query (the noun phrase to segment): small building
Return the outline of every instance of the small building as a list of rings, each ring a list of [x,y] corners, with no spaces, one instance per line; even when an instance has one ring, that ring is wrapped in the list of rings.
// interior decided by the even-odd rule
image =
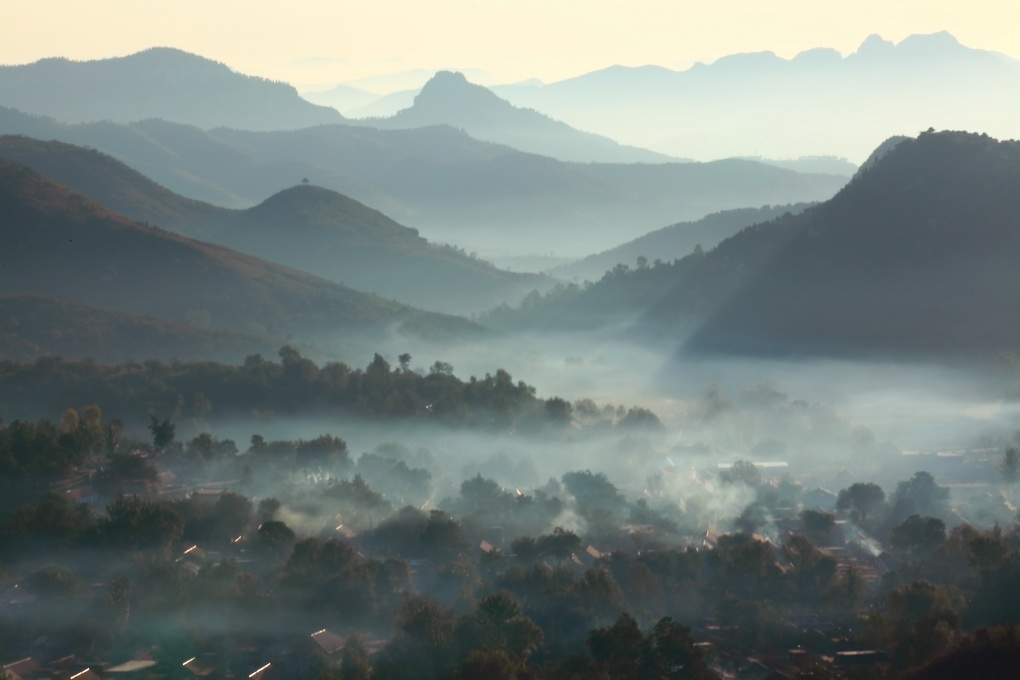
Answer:
[[[101,680],[101,676],[90,668],[85,668],[70,676],[68,680]]]
[[[2,673],[8,676],[13,680],[25,680],[40,672],[42,669],[41,665],[32,657],[28,657],[11,663],[5,664],[2,668]]]
[[[119,676],[122,675],[142,674],[149,669],[156,665],[156,661],[149,659],[134,659],[113,667],[106,669],[105,673],[115,674]]]
[[[311,638],[316,644],[328,657],[334,661],[339,661],[342,654],[346,646],[346,639],[326,629],[323,629],[311,634]]]

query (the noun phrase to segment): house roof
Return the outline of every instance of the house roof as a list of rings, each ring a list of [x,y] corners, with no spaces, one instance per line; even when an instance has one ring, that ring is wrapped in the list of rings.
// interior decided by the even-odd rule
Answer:
[[[35,672],[41,669],[40,664],[32,657],[26,657],[26,658],[7,664],[2,667],[3,672],[11,673],[19,677],[23,675]]]
[[[139,660],[131,660],[122,664],[109,668],[105,671],[108,673],[131,673],[150,668],[156,665],[156,661],[143,659]]]
[[[75,674],[71,675],[69,680],[101,680],[100,676],[89,668],[85,668],[85,669]]]
[[[248,675],[249,680],[260,680],[267,675],[268,672],[272,665],[271,663],[267,663],[254,671]]]
[[[346,639],[335,634],[326,629],[323,629],[311,634],[311,638],[328,654],[332,654],[345,648],[346,643]]]
[[[203,677],[209,675],[213,672],[213,668],[204,665],[197,661],[196,657],[193,657],[182,663],[182,666],[192,673],[193,675]]]

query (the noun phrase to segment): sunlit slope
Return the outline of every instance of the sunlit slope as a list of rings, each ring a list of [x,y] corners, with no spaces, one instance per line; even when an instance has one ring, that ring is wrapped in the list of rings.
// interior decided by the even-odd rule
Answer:
[[[346,330],[381,330],[394,327],[414,328],[416,333],[446,335],[477,332],[478,327],[462,319],[427,313],[247,255],[152,228],[116,214],[25,167],[0,160],[0,209],[6,224],[0,235],[0,294],[38,294],[120,311],[151,315],[174,320],[194,320],[247,333],[307,333]]]
[[[223,64],[173,48],[152,48],[128,56],[89,61],[76,61],[60,58],[45,59],[26,65],[0,66],[0,104],[69,122],[89,122],[102,121],[129,122],[156,118],[210,128],[227,125],[243,129],[270,130],[298,128],[342,121],[343,117],[334,109],[313,104],[301,98],[291,85],[236,73]]]
[[[101,362],[115,362],[163,359],[239,360],[251,354],[260,353],[270,355],[278,349],[279,341],[247,335],[224,329],[172,321],[151,316],[113,311],[69,301],[31,295],[0,296],[0,358],[25,361],[41,357],[58,355],[70,359],[91,358]]]
[[[532,288],[549,286],[547,278],[535,275],[506,272],[455,249],[431,243],[417,232],[354,200],[330,190],[309,185],[299,185],[280,192],[250,210],[229,210],[183,197],[168,190],[107,155],[58,142],[41,142],[28,137],[0,137],[0,157],[23,163],[83,193],[118,213],[189,237],[198,238],[316,274],[321,277],[428,309],[454,313],[479,311],[504,301],[516,302]]]
[[[200,201],[184,197],[155,182],[111,156],[92,149],[56,141],[44,141],[26,136],[0,135],[0,158],[30,167],[37,172],[77,192],[85,195],[113,212],[191,237],[202,238],[207,235],[207,226],[227,220],[234,211]]]

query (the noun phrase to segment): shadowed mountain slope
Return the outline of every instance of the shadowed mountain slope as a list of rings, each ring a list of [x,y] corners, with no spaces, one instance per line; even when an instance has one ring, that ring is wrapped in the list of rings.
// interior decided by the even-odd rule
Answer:
[[[414,230],[400,225],[379,212],[335,192],[306,184],[284,190],[254,208],[241,211],[220,208],[174,194],[109,156],[58,142],[41,142],[27,137],[0,137],[0,156],[27,165],[86,195],[118,213],[193,238],[197,238],[307,271],[321,277],[428,309],[461,314],[483,310],[504,301],[516,303],[532,288],[546,289],[552,282],[539,275],[506,272],[451,247],[429,243]]]
[[[838,354],[985,355],[1020,348],[1020,163],[1020,144],[969,133],[928,133],[896,145],[831,200],[788,221],[769,235],[773,255],[753,267],[746,253],[753,237],[741,234],[720,246],[706,265],[725,272],[735,260],[746,264],[742,285],[713,312],[687,343],[688,351],[795,354]],[[677,308],[665,301],[676,296],[668,295],[648,313],[650,322],[668,322]]]
[[[113,212],[176,232],[181,225],[193,225],[184,235],[196,238],[204,237],[202,226],[227,219],[234,211],[200,201],[184,197],[153,181],[111,156],[92,149],[54,141],[44,141],[24,136],[0,136],[0,158],[29,167],[41,174],[77,192],[87,196]]]
[[[402,226],[375,210],[333,191],[313,186],[297,186],[278,193],[258,206],[237,214],[231,222],[216,233],[213,240],[335,280],[428,309],[460,314],[480,311],[500,301],[518,300],[535,287],[548,288],[553,281],[541,275],[506,272],[450,246],[431,244],[415,230]]]
[[[0,297],[0,358],[21,361],[56,355],[71,359],[91,358],[104,363],[151,359],[168,360],[172,359],[235,360],[257,353],[272,354],[279,343],[266,338],[258,338],[227,330],[171,321],[154,317],[113,311],[57,299],[28,295]]]
[[[80,62],[59,58],[44,59],[27,65],[0,66],[0,104],[71,123],[100,121],[129,122],[156,118],[208,128],[223,126],[257,130],[293,129],[343,120],[343,116],[332,108],[315,105],[301,98],[291,85],[236,73],[223,64],[172,48],[152,48],[129,56]]]
[[[462,319],[423,312],[378,297],[365,294],[286,267],[149,227],[116,214],[25,167],[0,160],[0,209],[6,224],[0,236],[0,295],[36,294],[109,309],[179,321],[191,321],[257,335],[270,331],[304,335],[342,330],[376,332],[397,328],[424,336],[447,337],[480,332],[481,328]]]
[[[796,215],[789,214],[744,229],[709,252],[694,254],[676,262],[629,271],[620,267],[588,287],[568,286],[546,296],[530,295],[519,310],[495,310],[485,321],[502,328],[603,328],[626,325],[631,333],[683,346],[686,352],[797,356],[948,357],[986,357],[1020,348],[1020,192],[1020,143],[960,132],[941,132],[901,141],[865,167],[835,198]]]
[[[797,214],[811,205],[800,203],[791,205],[736,209],[714,213],[696,221],[670,225],[603,252],[591,255],[578,261],[549,270],[550,275],[569,280],[597,280],[605,273],[619,264],[633,266],[642,257],[653,263],[657,260],[665,261],[682,258],[693,252],[696,248],[709,249],[748,226],[778,217],[788,212]]]

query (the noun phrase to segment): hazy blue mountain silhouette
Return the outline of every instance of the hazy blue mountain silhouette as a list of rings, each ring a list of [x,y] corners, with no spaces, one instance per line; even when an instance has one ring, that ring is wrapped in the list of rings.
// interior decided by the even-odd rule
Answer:
[[[710,214],[699,220],[675,224],[656,230],[616,247],[549,270],[550,275],[567,280],[598,280],[609,270],[620,264],[633,267],[639,258],[643,257],[650,263],[659,260],[666,262],[687,256],[699,246],[705,250],[713,248],[720,242],[750,225],[776,218],[788,213],[796,214],[813,205],[808,203],[786,205],[733,209]]]
[[[846,182],[846,177],[801,174],[751,161],[729,160],[707,163],[617,164],[567,163],[475,139],[447,125],[396,131],[345,125],[328,125],[292,131],[260,132],[219,129],[208,131],[191,126],[151,120],[133,124],[100,123],[69,125],[0,108],[0,131],[92,147],[109,154],[177,193],[227,207],[247,208],[307,177],[314,184],[342,193],[422,232],[429,240],[455,243],[487,255],[559,252],[582,255],[614,246],[659,227],[729,208],[822,200],[831,196]]]
[[[301,96],[308,101],[323,106],[329,106],[338,110],[343,114],[345,110],[354,109],[369,105],[379,100],[380,96],[364,89],[344,84],[340,84],[327,89],[307,92],[301,92]]]
[[[679,72],[658,66],[625,67],[615,66],[547,85],[524,84],[493,87],[493,91],[517,106],[530,107],[569,124],[629,144],[699,159],[752,154],[779,159],[821,154],[860,160],[865,152],[891,136],[933,128],[981,130],[999,138],[1020,138],[1020,62],[996,53],[964,47],[948,32],[929,35],[913,35],[896,44],[871,35],[855,52],[844,57],[834,50],[812,49],[786,60],[769,52],[732,55]]]
[[[376,127],[390,129],[411,128],[446,124],[463,130],[474,138],[506,145],[522,151],[544,155],[567,161],[628,163],[633,162],[671,162],[679,159],[643,149],[621,145],[609,138],[580,131],[535,111],[515,107],[484,87],[468,82],[464,75],[457,72],[441,71],[428,81],[416,96],[413,105],[387,118],[369,118],[358,122]]]
[[[333,191],[305,184],[284,190],[249,210],[230,210],[179,196],[103,153],[57,142],[41,142],[28,137],[0,137],[0,157],[25,165],[89,197],[115,212],[191,238],[197,238],[270,260],[366,291],[432,310],[463,314],[485,309],[501,302],[516,302],[532,289],[550,287],[551,281],[539,275],[506,272],[456,249],[428,242],[413,229],[402,226],[381,213]]]
[[[288,84],[240,74],[225,65],[174,48],[152,48],[129,56],[91,61],[73,61],[61,58],[44,59],[27,65],[0,66],[0,105],[73,123],[98,121],[131,122],[153,118],[188,124],[207,129],[221,126],[257,130],[295,129],[320,124],[341,122],[344,118],[334,109],[313,104],[301,98],[295,89]]]

